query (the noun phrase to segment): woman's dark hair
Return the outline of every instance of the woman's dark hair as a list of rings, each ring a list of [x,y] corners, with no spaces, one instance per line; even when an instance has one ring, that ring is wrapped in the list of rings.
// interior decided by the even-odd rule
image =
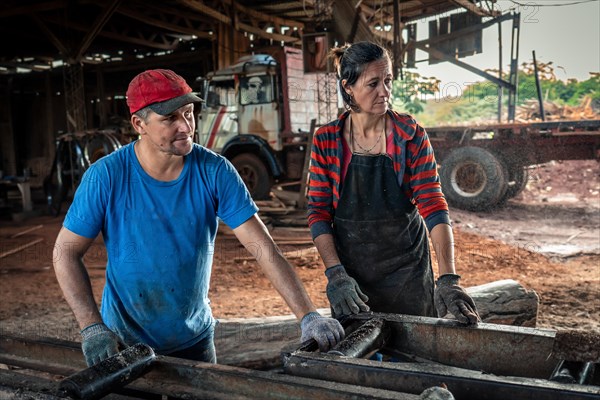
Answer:
[[[377,61],[385,57],[391,59],[389,51],[374,42],[362,41],[351,44],[346,44],[342,46],[332,48],[329,53],[329,57],[332,58],[337,73],[340,92],[345,104],[354,111],[359,111],[358,107],[351,96],[347,93],[345,88],[343,87],[342,82],[345,78],[347,85],[353,85],[364,71],[366,65],[374,61]]]

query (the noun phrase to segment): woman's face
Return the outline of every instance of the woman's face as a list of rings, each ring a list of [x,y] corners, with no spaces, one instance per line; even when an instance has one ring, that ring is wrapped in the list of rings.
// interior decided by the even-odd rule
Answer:
[[[391,62],[387,56],[382,59],[369,63],[356,82],[352,85],[347,85],[343,82],[347,92],[353,96],[355,102],[362,112],[383,115],[388,109],[388,102],[390,98],[393,78]]]

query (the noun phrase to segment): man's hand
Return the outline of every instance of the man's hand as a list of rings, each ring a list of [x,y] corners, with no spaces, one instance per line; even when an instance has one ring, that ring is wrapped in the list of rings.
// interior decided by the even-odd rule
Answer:
[[[328,283],[326,289],[327,296],[336,317],[370,311],[370,309],[365,303],[369,297],[362,293],[356,281],[346,273],[344,266],[339,264],[326,269],[325,274],[328,279]]]
[[[104,323],[96,323],[86,327],[81,331],[82,341],[82,348],[88,368],[89,367],[105,359],[118,353],[121,342],[117,335],[112,332]]]
[[[436,282],[434,294],[434,302],[439,317],[442,318],[449,312],[454,315],[459,322],[467,324],[475,324],[481,321],[474,302],[471,298],[458,283],[461,276],[454,274],[445,274],[440,276]]]
[[[303,317],[301,321],[301,329],[302,333],[301,338],[301,342],[313,339],[317,342],[321,352],[325,352],[332,348],[344,338],[345,334],[344,330],[340,323],[335,319],[322,317],[318,312],[310,312]]]

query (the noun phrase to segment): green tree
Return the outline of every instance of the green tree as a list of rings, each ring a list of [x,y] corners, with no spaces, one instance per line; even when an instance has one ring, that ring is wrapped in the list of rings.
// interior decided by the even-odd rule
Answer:
[[[392,91],[392,101],[393,107],[412,114],[416,114],[423,111],[427,96],[436,94],[439,90],[439,86],[440,80],[434,77],[424,77],[415,72],[405,71],[403,80],[397,79],[393,82]]]
[[[415,72],[407,72],[404,80],[395,81],[392,88],[393,104],[394,108],[411,113],[422,123],[427,126],[434,126],[448,124],[484,123],[497,120],[498,87],[489,81],[477,82],[466,87],[460,97],[446,98],[439,98],[440,82],[436,77],[423,77]],[[544,63],[538,62],[538,74],[540,81],[543,99],[561,105],[578,106],[586,96],[590,97],[594,108],[600,110],[600,72],[590,73],[590,78],[581,82],[572,78],[565,82],[556,78],[555,67],[552,62]],[[523,62],[519,68],[518,74],[517,105],[521,105],[533,99],[537,101],[537,90],[535,80],[534,66],[532,62]],[[508,97],[505,90],[503,98],[503,110],[507,110],[507,101]],[[498,70],[491,69],[486,71],[499,77]],[[507,79],[506,73],[502,78]]]

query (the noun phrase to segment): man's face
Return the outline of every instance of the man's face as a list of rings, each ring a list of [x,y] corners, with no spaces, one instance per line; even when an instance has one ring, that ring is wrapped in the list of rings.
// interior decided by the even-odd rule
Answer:
[[[145,136],[154,146],[158,150],[172,155],[183,156],[190,153],[193,146],[193,142],[192,138],[195,130],[194,105],[191,103],[180,108],[168,115],[161,115],[153,112],[149,114],[146,122],[138,118],[139,121],[134,122],[134,126],[139,133]]]

